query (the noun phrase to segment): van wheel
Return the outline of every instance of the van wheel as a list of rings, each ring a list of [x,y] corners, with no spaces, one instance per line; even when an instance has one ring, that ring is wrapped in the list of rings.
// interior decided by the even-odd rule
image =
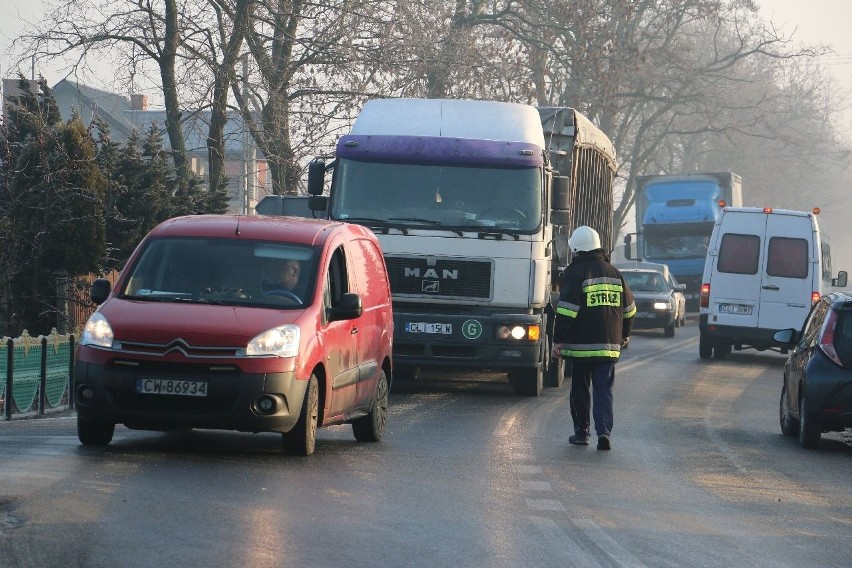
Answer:
[[[664,328],[664,336],[667,337],[674,337],[675,335],[675,322],[673,321],[670,325]]]
[[[509,380],[513,387],[514,394],[518,396],[530,396],[535,397],[540,395],[543,389],[543,370],[538,366],[537,368],[521,369],[509,371],[508,376]]]
[[[699,354],[700,358],[704,359],[708,359],[712,358],[713,346],[712,342],[703,335],[701,335],[699,341]]]
[[[812,449],[818,446],[821,436],[821,429],[819,424],[807,415],[809,411],[806,396],[803,392],[800,399],[799,412],[799,442],[802,447]]]
[[[730,344],[722,343],[715,343],[714,350],[714,357],[717,359],[724,359],[730,354],[732,347]]]
[[[282,446],[286,454],[305,456],[313,454],[315,449],[318,415],[318,383],[316,376],[312,374],[309,380],[298,421],[290,431],[282,434]]]
[[[367,415],[357,419],[352,422],[353,433],[357,441],[362,442],[378,442],[382,439],[387,420],[388,410],[388,398],[389,390],[386,375],[384,371],[380,369],[378,382],[374,401],[371,410]]]
[[[78,414],[77,421],[77,427],[78,439],[82,445],[91,446],[104,446],[110,443],[114,434],[115,424],[94,420],[83,420]]]
[[[782,433],[786,436],[792,437],[797,435],[799,426],[798,422],[793,416],[790,410],[789,405],[786,383],[786,378],[782,390],[779,406],[780,424]]]

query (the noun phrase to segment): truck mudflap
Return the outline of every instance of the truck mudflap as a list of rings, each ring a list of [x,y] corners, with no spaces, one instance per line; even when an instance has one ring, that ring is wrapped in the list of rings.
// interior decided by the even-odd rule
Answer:
[[[510,371],[514,369],[537,367],[541,365],[542,342],[547,340],[541,315],[519,314],[430,314],[394,311],[395,326],[393,352],[395,364],[410,366],[446,366]],[[526,334],[522,339],[516,339],[506,332],[516,327],[527,329],[538,326],[538,338],[532,339]]]

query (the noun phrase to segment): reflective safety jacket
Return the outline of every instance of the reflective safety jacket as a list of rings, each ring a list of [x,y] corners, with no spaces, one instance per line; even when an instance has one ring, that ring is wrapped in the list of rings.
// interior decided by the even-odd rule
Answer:
[[[618,270],[611,265],[602,249],[576,254],[562,276],[554,333],[554,342],[563,344],[561,353],[566,357],[585,360],[605,360],[618,361],[623,337],[629,337],[636,309],[632,293]]]

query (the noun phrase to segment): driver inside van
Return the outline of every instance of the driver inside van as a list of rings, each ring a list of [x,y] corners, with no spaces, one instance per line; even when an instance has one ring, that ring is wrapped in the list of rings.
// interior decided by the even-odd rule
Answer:
[[[264,291],[269,292],[275,290],[282,290],[300,295],[296,289],[300,281],[302,265],[301,261],[293,259],[285,259],[276,265],[273,272],[271,281],[264,281]]]

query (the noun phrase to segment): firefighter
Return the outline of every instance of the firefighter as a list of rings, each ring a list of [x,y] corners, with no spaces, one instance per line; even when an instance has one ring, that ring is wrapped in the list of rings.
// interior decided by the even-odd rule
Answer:
[[[570,395],[570,407],[575,433],[568,438],[571,444],[588,446],[590,436],[590,405],[598,439],[597,446],[598,450],[610,450],[613,424],[613,388],[616,364],[622,349],[627,347],[636,309],[632,293],[619,271],[610,263],[609,254],[602,248],[598,232],[587,226],[580,226],[573,231],[568,242],[573,254],[572,262],[563,272],[555,324],[553,355],[571,359],[573,368]]]

